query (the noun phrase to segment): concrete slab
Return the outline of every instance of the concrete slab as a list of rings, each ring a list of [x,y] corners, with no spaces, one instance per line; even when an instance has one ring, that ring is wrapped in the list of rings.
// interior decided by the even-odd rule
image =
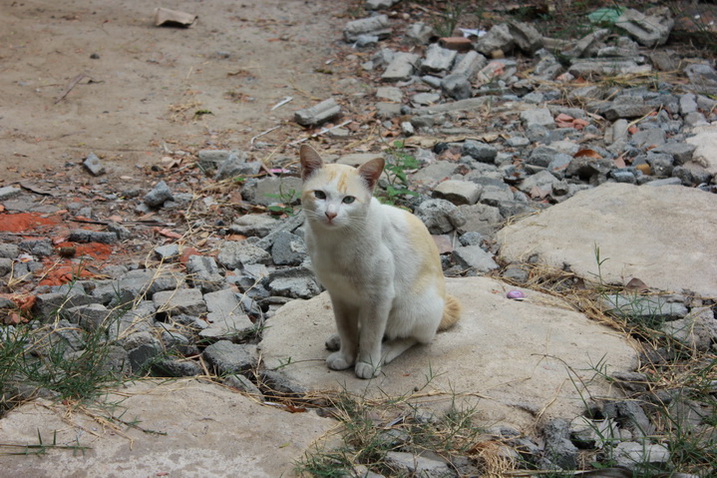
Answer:
[[[537,253],[541,262],[560,268],[566,263],[579,276],[595,280],[599,271],[594,248],[599,247],[601,260],[606,259],[601,267],[602,279],[609,283],[625,284],[632,278],[637,277],[651,287],[667,291],[691,290],[704,297],[717,297],[717,270],[714,261],[717,256],[717,195],[681,186],[639,186],[611,183],[580,192],[573,197],[540,213],[518,221],[498,232],[499,255],[509,261],[521,261]]]
[[[326,368],[324,342],[335,330],[330,301],[326,293],[307,301],[295,301],[285,305],[268,322],[260,347],[266,367],[281,367],[281,372],[312,390],[345,390],[370,396],[396,396],[413,395],[412,400],[438,410],[448,409],[455,398],[459,405],[477,406],[478,417],[488,424],[505,423],[520,427],[531,426],[542,418],[578,416],[591,396],[611,396],[615,393],[601,379],[591,380],[595,375],[594,367],[604,364],[608,371],[633,370],[636,363],[634,350],[619,333],[593,322],[552,297],[526,290],[527,300],[519,302],[506,299],[510,286],[485,277],[448,279],[447,289],[461,300],[464,312],[461,320],[454,328],[438,334],[430,345],[414,347],[385,367],[379,377],[369,381],[357,379],[352,371],[333,371]]]
[[[45,400],[36,400],[13,410],[0,421],[0,443],[37,445],[39,432],[44,444],[52,444],[55,431],[57,445],[78,445],[90,447],[84,453],[49,448],[43,456],[2,456],[0,476],[44,478],[57,477],[105,477],[110,478],[167,476],[188,477],[264,477],[293,476],[294,460],[300,458],[306,449],[336,424],[334,420],[318,417],[313,411],[292,414],[273,407],[261,405],[248,397],[214,384],[189,379],[172,381],[140,381],[111,395],[110,401],[117,401],[117,406],[95,411],[94,417]],[[115,430],[102,417],[111,413],[127,422],[134,422],[148,433],[124,425]],[[2,452],[23,451],[4,448]]]

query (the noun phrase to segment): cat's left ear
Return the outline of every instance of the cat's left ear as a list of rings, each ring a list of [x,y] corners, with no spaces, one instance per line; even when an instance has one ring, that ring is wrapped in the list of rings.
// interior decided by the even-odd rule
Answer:
[[[384,168],[385,163],[383,158],[377,157],[365,163],[358,168],[358,173],[367,183],[369,189],[373,190]]]
[[[302,145],[300,149],[301,176],[302,180],[306,180],[313,172],[319,169],[324,165],[318,153],[310,146],[306,145]]]

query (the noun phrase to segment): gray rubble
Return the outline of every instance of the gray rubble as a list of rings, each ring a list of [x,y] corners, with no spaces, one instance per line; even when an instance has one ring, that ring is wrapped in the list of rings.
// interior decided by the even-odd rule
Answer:
[[[712,264],[717,163],[717,103],[710,97],[717,92],[717,74],[709,61],[676,64],[666,52],[646,50],[665,43],[674,24],[666,12],[647,15],[627,9],[615,25],[631,38],[601,28],[568,44],[542,37],[531,25],[514,21],[495,25],[466,52],[459,53],[432,42],[433,28],[417,22],[404,33],[411,52],[374,46],[399,31],[386,14],[348,22],[343,31],[344,40],[368,53],[362,66],[373,79],[376,117],[387,130],[400,131],[401,151],[418,159],[420,166],[403,172],[414,195],[394,199],[422,220],[440,244],[445,274],[463,276],[491,274],[506,280],[483,287],[494,295],[530,281],[533,265],[551,266],[584,281],[625,288],[633,278],[645,282],[646,290],[605,295],[599,302],[602,311],[624,322],[648,327],[693,353],[714,351],[717,335],[714,301],[717,284]],[[259,156],[248,150],[207,149],[197,152],[197,166],[209,183],[241,177],[236,186],[242,203],[212,224],[203,220],[208,210],[223,206],[206,192],[191,228],[217,231],[206,250],[182,258],[186,245],[181,241],[154,245],[151,264],[128,264],[98,277],[39,289],[31,312],[67,347],[66,354],[81,353],[94,333],[112,345],[105,365],[117,371],[180,377],[205,374],[205,364],[229,386],[263,398],[304,397],[308,385],[281,371],[288,361],[267,368],[261,345],[280,306],[296,307],[295,299],[314,301],[322,291],[307,258],[298,201],[301,182],[290,161],[278,176],[266,175]],[[667,466],[671,449],[657,441],[648,403],[655,398],[634,368],[609,375],[629,399],[592,400],[584,413],[539,422],[537,438],[498,433],[501,439],[523,451],[534,467],[575,470],[582,450],[595,448],[622,467]],[[45,259],[57,254],[54,242],[5,235],[10,243],[0,244],[0,274],[7,284],[30,284]],[[193,188],[157,174],[155,187],[123,190],[121,197],[139,213],[163,215],[196,198]],[[405,473],[448,476],[479,474],[457,456],[452,465],[406,448],[388,454],[390,464]],[[100,219],[97,226],[70,230],[65,239],[78,244],[100,243],[117,247],[132,247],[139,225],[114,225]],[[311,128],[355,112],[348,92],[294,113],[296,123]],[[55,212],[63,207],[36,202],[24,186],[0,186],[0,201],[7,212]],[[641,75],[680,68],[684,84],[672,85],[657,77],[649,84],[604,85],[590,80],[623,75]],[[383,151],[362,149],[340,157],[337,163],[358,166],[376,157],[392,158]],[[696,405],[674,400],[694,429],[706,424]],[[509,405],[533,417],[543,412],[515,398]],[[83,163],[93,176],[102,174],[98,158],[91,153]],[[95,209],[66,205],[75,215],[91,217]],[[388,8],[394,1],[368,1],[368,9]],[[15,311],[13,301],[0,298],[0,310]],[[302,326],[310,326],[327,308],[319,308]],[[319,369],[321,360],[307,356],[303,362]],[[1,325],[0,338],[11,333],[10,325]],[[167,221],[153,231],[183,223]],[[486,334],[475,321],[476,337]],[[587,81],[583,87],[569,81],[577,78]],[[668,352],[650,351],[658,359]],[[108,193],[102,200],[118,201]],[[379,195],[388,183],[380,181]]]
[[[391,32],[391,25],[387,15],[382,14],[362,19],[351,21],[346,24],[343,31],[344,41],[351,42],[357,41],[361,35],[370,35],[375,36],[381,39],[388,37]]]
[[[97,155],[90,153],[83,162],[83,165],[90,174],[94,176],[100,176],[106,173],[106,169]]]
[[[294,121],[303,126],[315,126],[334,119],[341,115],[341,108],[334,98],[330,98],[312,106],[295,112],[294,117]]]

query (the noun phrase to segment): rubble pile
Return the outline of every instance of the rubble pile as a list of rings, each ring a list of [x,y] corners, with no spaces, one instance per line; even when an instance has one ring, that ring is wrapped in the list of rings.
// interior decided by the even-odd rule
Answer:
[[[329,123],[370,113],[370,118],[390,144],[338,155],[326,150],[328,160],[357,165],[379,155],[406,174],[409,193],[398,192],[391,201],[411,208],[437,238],[446,275],[502,274],[505,280],[525,284],[528,274],[517,259],[512,264],[502,256],[496,234],[507,224],[610,182],[645,187],[673,186],[716,194],[717,155],[713,146],[717,135],[717,73],[709,60],[685,58],[664,47],[675,22],[665,9],[645,14],[628,8],[614,22],[614,28],[595,28],[591,34],[567,43],[542,36],[531,24],[515,21],[498,22],[480,35],[439,38],[426,23],[410,23],[382,10],[369,17],[348,22],[337,40],[340,52],[372,86],[370,98],[352,98],[358,86],[348,80],[342,93],[294,113],[294,121],[312,133],[302,140],[330,138],[340,145],[367,132],[363,129]],[[65,356],[81,354],[93,334],[101,333],[108,346],[104,365],[119,374],[173,376],[216,374],[228,385],[253,394],[303,396],[306,388],[283,377],[281,371],[262,369],[257,346],[276,309],[293,299],[309,299],[323,291],[313,276],[304,243],[298,193],[302,186],[291,150],[272,166],[258,161],[251,151],[209,149],[193,152],[192,169],[179,171],[172,163],[153,172],[152,183],[136,187],[111,182],[100,157],[90,153],[81,163],[93,182],[77,191],[47,179],[0,187],[0,314],[0,337],[9,338],[22,323],[31,320],[37,343],[61,343]],[[544,426],[542,440],[522,438],[515,429],[495,432],[522,447],[538,467],[575,469],[579,447],[613,447],[620,465],[670,459],[666,446],[645,440],[652,425],[634,400],[605,404],[600,419],[555,420]],[[658,306],[665,314],[662,332],[704,350],[717,342],[713,299],[680,290]],[[53,396],[51,389],[29,390],[17,384],[16,394]],[[687,333],[684,328],[699,311],[699,332]],[[389,175],[379,183],[379,195],[396,181]],[[374,1],[369,9],[391,8],[395,1]],[[33,360],[42,361],[45,347],[33,347]],[[402,167],[401,157],[414,157],[417,167]],[[605,310],[624,308],[620,297]],[[408,459],[398,452],[390,458],[398,463]],[[454,476],[442,469],[428,476]],[[631,376],[623,382],[641,382]]]

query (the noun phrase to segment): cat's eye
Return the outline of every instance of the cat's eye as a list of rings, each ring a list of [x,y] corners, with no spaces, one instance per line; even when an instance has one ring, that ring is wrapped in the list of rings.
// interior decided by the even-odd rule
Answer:
[[[317,190],[313,192],[315,197],[316,198],[320,200],[325,200],[326,198],[326,196],[325,192]]]
[[[342,202],[345,204],[350,204],[354,202],[356,198],[352,196],[347,196],[343,198]]]

